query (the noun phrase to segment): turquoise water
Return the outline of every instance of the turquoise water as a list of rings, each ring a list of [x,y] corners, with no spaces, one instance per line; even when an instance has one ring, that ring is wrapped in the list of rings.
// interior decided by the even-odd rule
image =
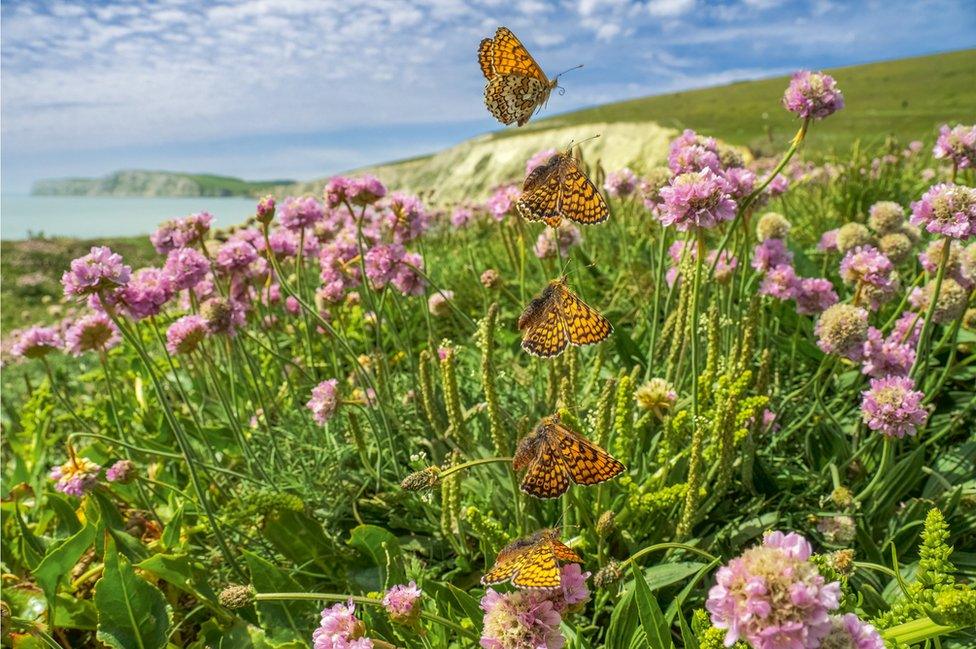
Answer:
[[[29,233],[87,238],[149,234],[164,220],[206,210],[215,215],[215,226],[227,226],[239,222],[255,212],[256,199],[247,198],[219,198],[205,197],[179,198],[40,196],[9,194],[4,192],[0,200],[0,238],[7,240],[26,239]]]

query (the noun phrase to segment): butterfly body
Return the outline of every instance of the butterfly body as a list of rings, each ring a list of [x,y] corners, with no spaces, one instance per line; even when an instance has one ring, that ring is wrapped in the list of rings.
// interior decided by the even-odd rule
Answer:
[[[518,329],[524,332],[522,346],[528,353],[545,358],[559,356],[570,343],[577,346],[598,343],[610,336],[613,330],[612,326],[606,318],[584,302],[567,287],[564,278],[551,281],[543,290],[540,295],[532,300],[523,311],[518,320]]]
[[[517,471],[526,470],[520,486],[522,491],[536,497],[546,499],[558,497],[568,489],[571,481],[580,485],[594,485],[614,478],[625,470],[625,466],[597,445],[562,424],[558,414],[544,418],[536,428],[520,440],[513,461],[513,468]]]
[[[484,585],[495,584],[509,581],[518,588],[545,589],[560,587],[561,580],[560,561],[581,563],[582,559],[578,554],[560,541],[558,529],[542,529],[531,535],[512,542],[500,551],[492,568],[481,579]]]
[[[551,158],[531,172],[523,182],[523,192],[517,203],[518,212],[527,220],[542,220],[552,227],[557,227],[564,218],[586,225],[601,223],[609,217],[609,209],[604,198],[582,170],[570,151],[555,153]]]
[[[486,79],[485,96],[486,108],[503,124],[510,125],[514,123],[521,127],[528,122],[532,115],[547,102],[552,91],[556,87],[557,79],[550,80],[515,35],[506,27],[499,27],[493,38],[486,38],[480,42],[478,54],[479,65]]]

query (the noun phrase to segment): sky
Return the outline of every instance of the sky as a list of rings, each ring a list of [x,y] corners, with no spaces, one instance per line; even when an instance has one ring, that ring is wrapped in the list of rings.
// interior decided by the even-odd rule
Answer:
[[[546,115],[617,100],[792,72],[946,51],[976,46],[976,0],[949,1],[887,0],[860,3],[837,0],[726,0],[718,3],[701,0],[334,0],[102,1],[3,1],[0,5],[0,84],[2,92],[0,189],[24,193],[36,178],[103,175],[124,167],[219,173],[253,179],[312,179],[361,166],[435,151],[464,139],[500,127],[483,108],[483,80],[476,61],[477,43],[503,24],[516,32],[550,76],[581,63],[585,66],[561,78],[567,92],[550,100]]]

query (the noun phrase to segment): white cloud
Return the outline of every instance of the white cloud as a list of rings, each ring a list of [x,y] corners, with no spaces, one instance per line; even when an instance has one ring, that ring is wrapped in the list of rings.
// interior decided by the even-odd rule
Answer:
[[[692,10],[695,6],[695,0],[649,0],[647,8],[650,15],[658,17],[673,17],[682,15]]]

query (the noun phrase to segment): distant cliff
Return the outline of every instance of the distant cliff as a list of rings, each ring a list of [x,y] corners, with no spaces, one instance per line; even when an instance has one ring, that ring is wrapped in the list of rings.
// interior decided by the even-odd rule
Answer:
[[[256,196],[278,186],[290,184],[292,180],[248,181],[233,177],[204,174],[193,174],[159,171],[133,170],[122,170],[100,178],[71,178],[38,180],[31,189],[32,195],[57,196],[136,196],[159,197],[229,196]]]

